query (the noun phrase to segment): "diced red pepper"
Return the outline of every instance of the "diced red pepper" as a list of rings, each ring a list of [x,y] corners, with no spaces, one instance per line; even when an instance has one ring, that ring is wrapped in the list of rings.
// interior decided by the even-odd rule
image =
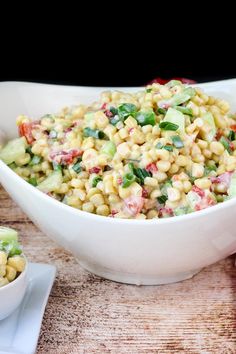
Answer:
[[[36,125],[35,122],[32,122],[28,123],[24,123],[20,124],[18,128],[19,134],[20,136],[24,136],[29,144],[31,145],[35,140],[35,139],[32,134],[32,130],[35,125]]]
[[[157,167],[155,163],[151,163],[147,165],[145,169],[149,172],[150,172],[154,173],[158,171]]]
[[[204,190],[203,190],[200,188],[194,185],[192,188],[192,191],[196,193],[202,198],[206,195],[205,194]]]
[[[166,84],[167,83],[172,80],[176,80],[180,81],[184,84],[194,84],[197,82],[194,80],[185,78],[181,78],[177,77],[170,79],[165,79],[158,77],[154,79],[149,82],[148,84],[157,83],[161,84],[162,85]]]
[[[101,107],[102,110],[106,109],[107,105],[107,103],[103,103]]]
[[[117,180],[118,185],[120,185],[124,182],[123,181],[122,177],[118,177]]]
[[[109,216],[113,217],[119,212],[115,210],[111,210],[111,215]]]
[[[195,210],[197,211],[207,208],[216,204],[216,202],[209,196],[207,196],[203,198],[200,203],[196,204],[195,206]]]
[[[83,151],[76,149],[70,149],[72,150],[64,151],[64,150],[56,152],[52,152],[50,155],[50,159],[60,164],[67,165],[71,164],[72,163],[74,158],[77,157],[82,156],[83,152]]]
[[[222,174],[217,177],[211,177],[211,182],[217,184],[222,183],[226,185],[227,187],[228,188],[230,184],[231,180],[232,172],[226,172]]]
[[[224,134],[222,129],[218,129],[215,137],[218,142],[223,135]]]
[[[148,192],[143,186],[142,191],[142,196],[143,198],[147,198],[148,196]]]
[[[97,166],[90,168],[89,171],[90,174],[94,173],[97,174],[101,171],[101,168]]]
[[[159,215],[162,217],[168,216],[172,216],[174,215],[173,210],[173,209],[166,207],[162,207],[164,208],[160,208],[159,211]]]
[[[234,124],[230,126],[230,129],[234,131],[235,133],[236,131],[236,124]]]
[[[109,118],[113,117],[113,113],[109,110],[105,110],[104,112],[107,117]]]

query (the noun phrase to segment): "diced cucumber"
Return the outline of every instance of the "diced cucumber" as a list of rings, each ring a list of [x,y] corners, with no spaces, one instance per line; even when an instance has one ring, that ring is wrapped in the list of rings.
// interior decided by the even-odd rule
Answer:
[[[60,188],[63,181],[61,171],[55,170],[57,171],[52,172],[48,177],[37,186],[37,188],[45,193],[52,192]]]
[[[193,211],[190,207],[182,206],[178,207],[174,210],[175,217],[176,216],[178,216],[187,214]]]
[[[160,101],[158,103],[158,107],[163,108],[167,107],[171,107],[178,106],[188,101],[195,95],[195,91],[193,88],[189,87],[184,89],[182,90],[184,91],[175,94],[174,96],[169,99]]]
[[[115,156],[116,150],[116,146],[113,142],[109,141],[107,142],[106,142],[103,146],[101,150],[101,153],[105,154],[112,158],[113,158],[114,154]]]
[[[0,226],[0,241],[6,241],[8,242],[13,241],[17,241],[18,239],[18,232],[15,230],[11,228]]]
[[[178,80],[170,80],[169,82],[164,85],[167,86],[169,88],[171,88],[177,85],[182,86],[183,86],[182,82]]]
[[[185,119],[184,114],[177,110],[172,108],[169,108],[163,120],[164,121],[170,122],[175,124],[178,125],[179,128],[177,130],[178,133],[184,134],[185,132]]]
[[[14,162],[18,159],[24,156],[24,155],[26,151],[27,143],[25,137],[21,137],[10,141],[6,144],[0,152],[0,159],[5,163],[8,165]]]
[[[231,180],[228,192],[229,198],[235,197],[236,195],[236,172],[234,172],[231,178]]]
[[[207,113],[201,117],[205,124],[207,124],[209,126],[209,130],[206,134],[206,132],[201,132],[201,137],[209,142],[211,142],[214,138],[216,133],[216,129],[215,122],[213,116],[209,111],[208,113]]]

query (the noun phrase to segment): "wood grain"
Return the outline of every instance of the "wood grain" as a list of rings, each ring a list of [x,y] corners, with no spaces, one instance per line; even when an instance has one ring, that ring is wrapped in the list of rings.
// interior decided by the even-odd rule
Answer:
[[[236,353],[236,270],[234,266],[234,256],[229,258],[205,269],[193,278],[181,283],[162,286],[148,287],[129,286],[108,281],[95,276],[83,270],[72,256],[50,240],[36,228],[0,187],[0,220],[1,224],[15,227],[20,233],[25,252],[30,261],[51,263],[56,265],[58,270],[56,279],[49,300],[44,317],[37,349],[37,354],[117,353],[149,353],[168,353],[202,353],[207,354]]]

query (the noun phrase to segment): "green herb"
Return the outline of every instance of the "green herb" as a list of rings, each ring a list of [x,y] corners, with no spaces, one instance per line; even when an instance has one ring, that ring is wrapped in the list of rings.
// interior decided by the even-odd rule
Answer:
[[[41,162],[42,158],[40,156],[34,155],[29,163],[29,166],[32,166],[37,165]]]
[[[171,145],[166,145],[162,147],[164,148],[162,149],[168,150],[166,151],[172,152],[173,150],[173,146]]]
[[[192,117],[193,115],[192,109],[187,107],[181,106],[175,106],[174,109],[175,109],[186,115],[188,115]]]
[[[32,148],[33,147],[29,146],[26,148],[26,152],[30,154],[32,158],[34,155],[32,152]]]
[[[92,180],[92,186],[94,189],[101,180],[102,182],[102,178],[98,176],[96,177]]]
[[[222,136],[219,141],[221,142],[221,143],[228,152],[231,153],[232,151],[230,147],[230,144],[228,139],[223,136]]]
[[[82,161],[79,161],[75,163],[72,168],[76,173],[80,173],[82,170],[82,168],[80,162]]]
[[[54,160],[52,163],[54,171],[62,171],[62,166],[56,162]]]
[[[130,116],[135,116],[137,112],[137,108],[136,105],[129,103],[124,103],[118,107],[118,115],[123,121]]]
[[[86,127],[83,131],[84,138],[85,137],[92,137],[98,139],[102,139],[107,138],[104,132],[96,129],[92,129],[88,127]]]
[[[179,136],[172,136],[171,139],[174,145],[177,149],[180,149],[184,147],[184,146],[183,142]]]
[[[159,126],[162,130],[171,131],[176,131],[179,127],[178,125],[167,121],[162,121],[159,125]]]
[[[115,126],[118,122],[122,121],[122,119],[117,115],[116,115],[110,119],[110,123]]]
[[[150,125],[154,126],[156,124],[155,115],[153,111],[154,110],[149,110],[151,111],[142,111],[138,112],[135,118],[140,126]]]
[[[134,174],[132,173],[126,173],[128,174],[124,175],[122,185],[123,188],[127,188],[128,187],[134,182],[135,182],[136,178]]]
[[[152,88],[147,88],[146,91],[148,93],[150,93],[152,90]]]
[[[10,241],[0,241],[0,250],[6,252],[9,258],[10,257],[17,255],[20,255],[22,252],[21,246],[19,244],[16,240],[12,240]]]
[[[142,185],[144,184],[144,180],[146,177],[150,177],[152,176],[150,172],[149,172],[145,169],[140,168],[136,168],[133,163],[129,163],[128,165],[130,169],[132,174],[134,174],[138,183]]]
[[[236,136],[234,131],[232,130],[230,130],[228,137],[229,140],[232,141],[236,140]]]
[[[118,109],[112,106],[112,107],[109,108],[110,112],[114,115],[117,115],[118,113]]]
[[[168,110],[163,109],[165,108],[160,108],[160,106],[157,110],[157,113],[165,115],[167,111]]]
[[[29,179],[28,182],[29,183],[34,186],[37,186],[37,181],[35,177],[33,177]]]
[[[162,196],[157,197],[158,202],[161,204],[165,204],[165,203],[168,199],[169,198],[165,195],[162,195]]]

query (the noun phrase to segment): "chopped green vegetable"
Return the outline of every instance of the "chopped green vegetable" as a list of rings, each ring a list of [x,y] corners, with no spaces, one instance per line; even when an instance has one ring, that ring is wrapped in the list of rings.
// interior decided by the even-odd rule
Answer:
[[[131,171],[136,177],[137,182],[142,185],[144,184],[144,180],[146,177],[150,177],[152,176],[150,172],[149,172],[145,169],[140,168],[136,168],[133,163],[129,163],[128,165]]]
[[[96,177],[92,180],[92,186],[94,189],[101,180],[102,182],[102,178],[98,176]]]
[[[40,156],[34,155],[29,163],[30,166],[38,165],[41,161],[42,159]]]
[[[107,138],[106,134],[103,131],[95,129],[92,129],[88,127],[86,127],[83,131],[84,138],[85,137],[92,137],[98,139],[103,139]]]
[[[110,123],[115,126],[118,122],[122,121],[122,119],[117,115],[116,115],[110,119]]]
[[[29,179],[28,182],[29,183],[34,186],[37,186],[37,179],[34,177],[33,177]]]
[[[234,172],[231,178],[230,186],[228,192],[229,198],[235,197],[236,195],[236,173]]]
[[[163,120],[165,122],[170,122],[178,126],[178,129],[177,129],[179,133],[184,134],[185,132],[185,119],[184,114],[177,110],[173,108],[169,108]]]
[[[82,167],[81,166],[80,161],[79,161],[75,163],[72,168],[76,173],[80,173],[82,171]]]
[[[234,131],[232,130],[230,130],[228,137],[229,140],[232,141],[236,140],[236,135]]]
[[[163,100],[158,102],[158,107],[162,108],[169,107],[179,106],[179,105],[184,103],[188,101],[195,95],[195,91],[193,88],[189,87],[188,88],[184,88],[182,92],[176,93],[174,96],[167,100]]]
[[[173,146],[171,145],[166,145],[162,147],[164,148],[162,149],[168,150],[166,151],[172,152],[173,150]]]
[[[222,136],[219,141],[230,154],[232,151],[232,149],[231,149],[229,140],[223,136]]]
[[[3,251],[7,253],[8,257],[12,257],[16,255],[20,255],[22,252],[21,246],[19,244],[16,240],[6,241],[1,241],[0,239],[0,251]]]
[[[167,111],[167,110],[162,108],[158,108],[157,111],[157,113],[165,115]]]
[[[169,198],[165,195],[160,195],[162,196],[157,197],[158,202],[161,204],[165,204],[165,203],[168,199]]]
[[[129,103],[124,103],[118,107],[118,115],[123,121],[130,116],[135,116],[137,112],[137,108],[136,105]]]
[[[171,131],[175,131],[180,127],[176,124],[172,123],[168,121],[162,121],[159,125],[159,127],[163,130]]]
[[[162,149],[163,148],[163,144],[160,142],[159,141],[156,145],[157,150],[158,149]]]
[[[171,80],[164,85],[167,86],[169,88],[171,88],[177,85],[182,86],[182,82],[178,80]]]
[[[135,183],[136,178],[134,174],[132,173],[128,173],[126,174],[125,174],[123,178],[122,187],[125,188],[129,187],[134,181]]]
[[[62,171],[62,166],[58,163],[54,161],[52,162],[53,168],[55,171]]]
[[[135,118],[137,121],[139,125],[143,126],[147,125],[151,125],[154,126],[156,124],[155,115],[153,111],[153,110],[142,111],[138,112]]]
[[[171,138],[174,145],[177,149],[180,149],[184,147],[184,146],[183,142],[179,136],[172,136]]]
[[[37,186],[38,189],[46,193],[52,192],[59,189],[60,188],[63,181],[62,175],[61,171],[57,170],[58,171],[53,171],[50,175]]]
[[[208,141],[209,142],[213,141],[214,138],[216,134],[216,128],[214,119],[213,115],[209,112],[208,112],[201,117],[205,124],[209,126],[210,128],[209,132],[208,130],[207,132],[203,131],[201,133],[202,138]]]
[[[167,188],[173,187],[172,186],[172,181],[170,180],[168,180],[162,185],[161,190],[162,195],[163,195],[167,197]]]
[[[14,139],[8,142],[3,148],[0,152],[0,159],[5,163],[8,165],[14,162],[18,159],[22,157],[24,157],[26,151],[27,143],[25,137],[21,137],[21,138]]]
[[[189,213],[194,210],[189,209],[191,208],[190,207],[182,206],[179,207],[178,207],[174,210],[174,214],[175,216],[184,215]]]
[[[148,93],[152,92],[152,88],[147,88],[146,91]]]
[[[6,242],[13,241],[17,241],[18,239],[18,232],[15,230],[11,228],[0,226],[0,241],[8,241]]]
[[[115,156],[116,150],[116,144],[115,146],[114,142],[109,141],[107,142],[103,145],[103,146],[101,150],[101,153],[108,155],[111,158],[113,158],[114,154]]]
[[[184,106],[175,106],[174,109],[175,109],[186,115],[193,116],[193,114],[192,109]]]
[[[110,112],[114,115],[117,115],[118,113],[118,109],[112,106],[109,108]]]
[[[217,169],[218,168],[214,165],[208,165],[210,166],[206,166],[204,170],[204,175],[207,176],[213,171],[216,171]]]
[[[34,155],[32,152],[32,148],[33,147],[29,146],[26,148],[26,152],[30,154],[32,158]]]

